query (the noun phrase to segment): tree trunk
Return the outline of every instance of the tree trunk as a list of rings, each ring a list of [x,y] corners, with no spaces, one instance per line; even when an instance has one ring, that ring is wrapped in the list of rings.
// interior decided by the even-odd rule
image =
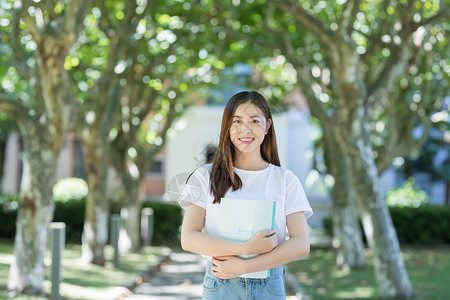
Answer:
[[[126,251],[139,249],[141,244],[140,235],[140,226],[142,202],[140,190],[142,180],[139,179],[123,178],[127,174],[121,174],[123,183],[125,183],[125,195],[124,204],[121,210],[121,216],[123,223],[123,230],[121,231],[119,243],[122,250]]]
[[[360,136],[355,138],[355,136],[364,132],[364,130],[355,130],[354,136],[348,136],[344,137],[340,140],[340,144],[345,154],[345,157],[350,168],[351,179],[367,240],[373,255],[375,272],[378,287],[381,298],[396,298],[409,299],[413,297],[414,293],[401,254],[400,247],[388,208],[382,195],[379,186],[379,179],[371,146],[366,142],[366,138]],[[367,124],[360,120],[356,120],[353,124],[358,123],[362,124],[362,128],[369,128]],[[355,126],[345,127],[355,129]]]
[[[48,141],[48,132],[31,127],[24,139],[24,150],[22,158],[23,168],[20,193],[18,214],[16,224],[16,233],[14,247],[14,259],[10,268],[8,280],[8,289],[16,294],[22,293],[31,295],[44,294],[43,288],[44,274],[44,258],[47,246],[48,232],[48,227],[53,218],[54,206],[52,190],[54,184],[58,151],[50,148]]]
[[[362,234],[359,225],[357,211],[354,206],[355,201],[350,189],[340,185],[340,182],[348,180],[349,179],[337,179],[331,193],[333,198],[333,211],[332,215],[333,227],[333,246],[336,247],[336,264],[339,268],[344,269],[363,268],[367,266],[366,259],[364,253],[364,244],[362,238]]]
[[[364,245],[359,224],[359,220],[355,206],[354,194],[352,193],[349,175],[349,170],[335,137],[329,133],[329,129],[324,128],[324,154],[325,162],[330,173],[334,178],[335,182],[331,192],[333,204],[332,212],[333,232],[333,245],[336,249],[336,265],[340,268],[363,268],[367,265],[364,253]]]
[[[4,138],[6,139],[0,138],[0,194],[2,194],[2,185],[4,173],[4,165],[6,153],[6,149],[8,137]]]
[[[107,162],[105,146],[105,142],[98,138],[93,138],[88,141],[84,140],[82,145],[85,161],[88,188],[89,192],[86,198],[86,204],[85,219],[82,240],[82,261],[89,262],[98,265],[104,265],[105,261],[104,252],[104,248],[107,243],[108,239],[109,199],[104,198],[106,194],[107,174]]]
[[[3,103],[18,125],[24,142],[23,167],[15,243],[14,247],[15,259],[11,266],[8,281],[8,289],[18,293],[36,294],[43,293],[44,268],[43,261],[47,244],[48,226],[53,217],[54,205],[52,194],[59,152],[62,145],[64,136],[71,126],[77,111],[78,104],[73,97],[64,65],[67,54],[77,39],[83,25],[83,19],[89,10],[92,0],[72,1],[67,4],[67,9],[63,14],[53,17],[45,9],[52,10],[51,6],[40,6],[40,15],[46,18],[33,17],[30,9],[38,10],[31,1],[16,1],[13,10],[13,24],[19,25],[11,34],[11,40],[15,65],[29,81],[29,88],[24,89],[33,101],[18,101],[13,104],[8,100]],[[35,67],[26,63],[29,56],[21,52],[23,45],[19,41],[23,33],[29,35],[36,44],[35,59]],[[28,33],[21,32],[23,21]]]

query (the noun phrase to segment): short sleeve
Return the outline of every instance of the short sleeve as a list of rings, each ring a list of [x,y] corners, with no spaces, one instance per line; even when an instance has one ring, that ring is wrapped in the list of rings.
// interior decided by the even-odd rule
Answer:
[[[285,206],[285,214],[288,215],[297,212],[303,211],[307,220],[311,215],[312,217],[313,212],[305,193],[302,185],[299,179],[292,172],[288,172],[287,177],[286,203]]]
[[[209,173],[207,169],[203,167],[200,167],[190,176],[186,184],[180,194],[178,201],[179,205],[183,208],[187,207],[190,202],[201,207],[206,210],[207,206],[207,202],[209,197]]]

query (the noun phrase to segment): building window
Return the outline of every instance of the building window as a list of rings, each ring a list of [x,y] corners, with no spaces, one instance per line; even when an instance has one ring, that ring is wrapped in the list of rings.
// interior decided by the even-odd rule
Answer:
[[[149,168],[147,171],[148,174],[161,175],[163,175],[163,164],[162,160],[158,159],[155,159],[153,163]]]

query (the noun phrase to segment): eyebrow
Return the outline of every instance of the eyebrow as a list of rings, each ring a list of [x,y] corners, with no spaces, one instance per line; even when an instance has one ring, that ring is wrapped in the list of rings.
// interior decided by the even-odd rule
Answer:
[[[262,119],[262,117],[258,115],[253,115],[249,117],[254,118],[256,118],[254,117]],[[242,116],[234,115],[233,118],[242,118]]]

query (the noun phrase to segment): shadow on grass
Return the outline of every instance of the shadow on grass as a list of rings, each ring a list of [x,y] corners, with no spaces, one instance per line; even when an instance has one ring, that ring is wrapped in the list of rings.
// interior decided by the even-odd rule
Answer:
[[[336,256],[334,249],[314,249],[310,254],[303,258],[288,265],[288,269],[297,279],[300,284],[311,298],[315,300],[351,299],[366,300],[373,300],[378,299],[377,287],[373,267],[373,261],[369,251],[366,255],[368,263],[368,267],[364,269],[346,270],[339,270],[335,265]],[[448,284],[450,280],[450,246],[420,247],[409,247],[403,246],[402,253],[409,276],[417,296],[414,300],[448,300]]]
[[[105,247],[105,256],[106,262],[105,266],[98,266],[81,262],[81,245],[67,244],[64,250],[63,257],[63,279],[60,291],[64,299],[87,299],[84,295],[95,294],[96,299],[104,299],[101,297],[106,297],[105,293],[115,287],[118,287],[128,282],[140,271],[156,264],[161,255],[167,255],[168,248],[164,247],[145,247],[137,252],[121,253],[120,258],[120,264],[118,269],[114,269],[112,263],[113,251],[111,246]],[[13,241],[0,240],[0,299],[8,299],[6,289],[9,267],[13,259]],[[51,253],[47,252],[45,263],[45,273],[44,290],[49,294],[51,287],[51,283],[49,280],[51,260]],[[26,296],[15,298],[17,300],[46,299],[41,297],[35,298]]]
[[[8,278],[9,268],[9,264],[1,263],[0,264],[0,278]],[[6,291],[7,287],[7,281],[2,280],[1,282],[0,280],[0,291]]]

